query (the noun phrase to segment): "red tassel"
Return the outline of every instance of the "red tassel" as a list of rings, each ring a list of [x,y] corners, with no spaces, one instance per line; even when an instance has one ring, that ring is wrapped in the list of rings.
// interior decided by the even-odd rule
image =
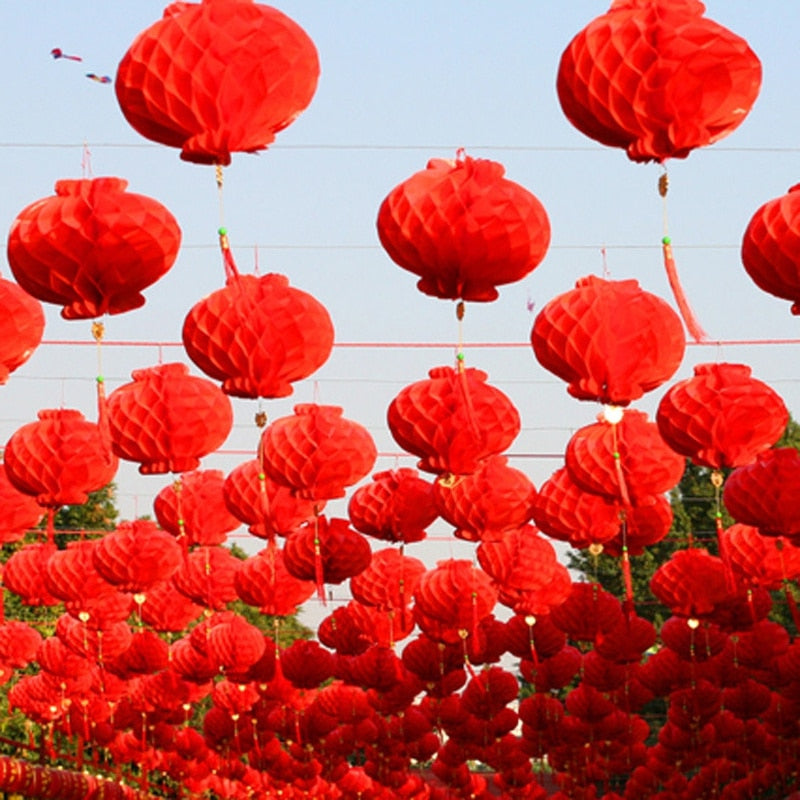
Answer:
[[[625,545],[622,550],[621,562],[626,596],[626,605],[632,606],[634,597],[630,560],[627,547]]]
[[[226,282],[238,278],[239,274],[230,246],[227,231],[223,226],[219,230],[219,241],[222,254],[226,278]]]
[[[613,455],[616,473],[621,497],[623,504],[627,507],[631,506],[630,496],[628,490],[621,462],[621,457],[619,451],[617,422],[611,423],[612,431],[612,436],[614,451]]]
[[[318,525],[318,518],[315,516],[315,532],[314,545],[315,551],[314,555],[315,559],[315,575],[318,598],[322,601],[323,605],[327,605],[326,601],[324,583],[324,576]]]
[[[681,285],[676,266],[669,236],[664,236],[662,242],[663,260],[670,286],[684,322],[692,338],[697,342],[709,341],[707,335],[700,325],[690,305]]]

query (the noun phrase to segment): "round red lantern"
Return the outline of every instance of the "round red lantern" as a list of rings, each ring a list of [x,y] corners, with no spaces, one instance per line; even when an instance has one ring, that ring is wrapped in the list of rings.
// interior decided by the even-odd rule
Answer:
[[[562,110],[573,125],[589,137],[609,146],[624,148],[632,161],[663,161],[671,157],[685,158],[693,149],[713,143],[732,132],[746,117],[757,97],[761,82],[761,63],[746,41],[721,25],[703,16],[705,6],[697,0],[635,0],[612,3],[610,10],[592,21],[574,37],[561,57],[556,87]]]
[[[227,549],[220,546],[203,546],[192,551],[173,575],[171,580],[176,589],[194,603],[216,610],[220,610],[237,597],[234,583],[236,574],[242,563]]]
[[[568,393],[580,400],[595,400],[605,404],[625,406],[667,381],[679,367],[685,351],[685,335],[680,318],[664,300],[643,290],[635,280],[611,281],[589,276],[576,281],[575,288],[551,300],[537,316],[530,336],[535,357],[543,367],[568,383]]]
[[[163,18],[139,34],[119,63],[115,83],[116,96],[126,120],[144,137],[166,145],[181,148],[181,158],[190,162],[229,164],[232,152],[255,152],[273,142],[276,133],[288,126],[310,102],[318,85],[319,65],[316,48],[303,29],[275,8],[241,0],[205,0],[201,3],[173,3],[166,8]]]
[[[730,599],[733,593],[726,576],[725,568],[721,559],[711,555],[704,548],[693,548],[687,550],[677,551],[671,555],[670,559],[658,568],[651,579],[651,590],[658,600],[671,609],[674,614],[691,618],[702,618],[711,616],[717,607]]]
[[[113,479],[118,467],[118,462],[99,426],[85,419],[81,412],[73,409],[40,410],[38,421],[21,426],[8,440],[4,453],[4,461],[8,478],[15,487],[24,493],[35,496],[39,504],[51,508],[57,508],[63,505],[81,505],[87,502],[89,493],[103,487]]]
[[[334,328],[326,308],[309,294],[290,286],[286,276],[275,274],[259,276],[237,274],[229,278],[226,286],[202,299],[187,314],[183,326],[183,343],[189,357],[206,375],[222,382],[222,389],[228,395],[249,398],[275,398],[292,394],[292,383],[310,375],[326,362],[333,348]]]
[[[20,286],[39,300],[63,306],[61,314],[66,319],[87,319],[107,314],[119,314],[139,307],[146,303],[141,291],[154,283],[170,269],[176,259],[181,239],[179,224],[166,208],[151,198],[126,191],[127,181],[114,177],[58,181],[55,186],[56,195],[35,202],[21,211],[10,229],[7,248],[9,264]]]
[[[225,543],[228,534],[240,526],[240,522],[228,509],[224,500],[223,487],[225,476],[221,470],[196,470],[181,475],[175,482],[163,488],[154,499],[154,512],[159,523],[163,529],[187,545],[215,545]]]
[[[434,522],[438,514],[434,501],[434,489],[432,484],[420,477],[418,471],[408,468],[400,468],[373,474],[371,482],[362,486],[353,493],[348,505],[348,515],[354,528],[360,532],[381,540],[408,543],[420,541],[426,537],[426,528]]]
[[[0,278],[0,385],[6,384],[10,374],[27,361],[41,342],[45,325],[45,317],[41,304],[33,297],[13,282]]]
[[[536,493],[534,485],[522,471],[509,467],[507,458],[503,456],[492,456],[482,461],[474,473],[457,477],[453,480],[437,480],[434,484],[434,497],[441,517],[455,527],[455,536],[470,541],[484,541],[501,538],[504,531],[520,527],[531,519]]]
[[[726,555],[731,565],[736,572],[752,583],[770,590],[778,590],[787,581],[796,580],[800,575],[800,548],[779,537],[767,536],[762,535],[757,528],[743,524],[733,524],[724,531],[722,535]]]
[[[791,314],[800,314],[800,270],[796,256],[800,243],[800,184],[796,184],[784,195],[769,201],[760,207],[752,217],[744,233],[741,250],[742,262],[748,274],[758,287],[771,294],[792,302]]]
[[[200,458],[217,449],[227,438],[233,423],[231,402],[216,385],[205,379],[189,375],[188,367],[180,363],[169,363],[133,371],[133,382],[118,387],[108,397],[107,404],[109,424],[114,452],[124,459],[140,463],[139,470],[142,474],[155,474],[193,470],[199,466]]]
[[[314,581],[298,579],[287,570],[284,562],[283,551],[275,546],[269,546],[255,555],[243,561],[235,576],[235,585],[239,598],[245,603],[259,609],[261,613],[276,616],[282,616],[296,613],[298,607],[312,596],[315,590]]]
[[[23,603],[30,606],[48,606],[57,605],[60,601],[49,592],[45,580],[47,563],[52,555],[56,552],[56,545],[49,542],[38,542],[25,545],[11,555],[3,568],[3,585],[9,590],[20,596]]]
[[[444,366],[429,370],[429,380],[418,381],[404,388],[391,403],[387,412],[387,420],[390,431],[397,444],[408,452],[420,457],[419,469],[439,474],[465,475],[475,471],[483,459],[502,452],[515,440],[521,425],[519,414],[512,402],[504,393],[487,383],[488,375],[483,371],[461,366],[457,369]]]
[[[800,537],[800,507],[796,501],[800,490],[800,453],[791,446],[767,450],[760,454],[754,463],[739,467],[730,473],[725,483],[723,501],[728,511],[737,522],[757,527],[762,535]]]
[[[108,533],[97,541],[92,555],[95,568],[106,581],[122,591],[142,593],[172,576],[181,563],[182,553],[180,546],[168,532],[161,530],[150,520],[141,519],[133,521],[120,523],[114,531]]]
[[[416,286],[423,293],[444,299],[491,301],[499,297],[496,286],[518,281],[531,272],[544,258],[550,242],[550,224],[544,208],[535,196],[521,186],[505,178],[503,165],[489,160],[473,159],[460,153],[455,161],[436,159],[429,161],[426,169],[413,175],[392,190],[381,205],[376,223],[383,248],[398,265],[421,277]]]
[[[354,599],[361,603],[388,611],[403,609],[411,603],[413,593],[421,577],[426,571],[425,565],[418,559],[403,555],[400,551],[392,548],[385,548],[372,554],[371,560],[366,569],[351,578],[350,586]]]
[[[35,527],[41,520],[45,512],[43,507],[31,495],[21,491],[12,483],[7,474],[5,465],[0,461],[0,543],[9,543],[20,540],[27,531]]]
[[[752,463],[759,453],[774,445],[782,434],[789,419],[789,414],[780,396],[766,384],[752,377],[750,367],[742,364],[712,363],[695,365],[693,377],[673,385],[659,403],[656,419],[661,435],[673,450],[689,458],[696,464],[714,469],[730,468]]]
[[[277,483],[265,474],[259,459],[252,459],[233,469],[223,482],[223,497],[228,510],[238,519],[247,525],[250,533],[260,538],[271,539],[276,535],[285,536],[314,516],[314,509],[321,511],[326,503],[296,497],[290,488]]]
[[[606,413],[599,415],[598,422],[580,429],[569,439],[565,454],[565,465],[573,481],[584,491],[600,494],[628,505],[650,495],[661,494],[670,490],[680,481],[685,468],[685,460],[664,443],[655,422],[650,421],[645,412],[626,408],[619,419]]]
[[[313,500],[325,500],[343,497],[347,487],[364,477],[372,467],[377,457],[377,448],[367,429],[357,423],[343,418],[341,407],[312,404],[301,404],[294,407],[294,415],[276,420],[266,427],[262,435],[260,449],[264,472],[275,481],[292,489],[297,496]]]

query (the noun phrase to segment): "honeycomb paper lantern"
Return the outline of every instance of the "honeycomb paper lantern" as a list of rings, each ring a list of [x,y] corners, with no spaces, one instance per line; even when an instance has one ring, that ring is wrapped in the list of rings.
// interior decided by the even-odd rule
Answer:
[[[550,224],[544,208],[536,197],[521,186],[505,178],[503,166],[497,162],[460,155],[455,161],[436,159],[429,161],[426,169],[413,175],[390,192],[379,208],[377,225],[380,242],[397,265],[421,277],[416,286],[423,293],[444,299],[491,301],[498,297],[497,285],[512,283],[525,277],[543,260],[550,242]]]
[[[10,374],[27,361],[41,342],[45,326],[44,311],[37,300],[13,282],[0,278],[0,385],[6,384]]]
[[[685,158],[693,149],[711,144],[729,134],[742,123],[757,98],[761,82],[761,63],[746,41],[723,26],[703,16],[706,6],[695,0],[616,0],[605,14],[598,16],[573,38],[562,55],[558,66],[557,93],[564,114],[579,131],[603,144],[624,149],[631,161],[663,161],[669,158]]]
[[[189,375],[188,367],[180,363],[168,363],[132,372],[133,381],[112,391],[107,400],[108,416],[113,449],[121,458],[140,463],[139,470],[143,475],[190,471],[197,468],[202,457],[215,450],[225,441],[232,427],[233,415],[230,401],[216,385],[205,379]]]
[[[181,232],[176,220],[166,208],[154,199],[126,191],[128,182],[115,176],[88,179],[58,181],[55,186],[56,195],[35,202],[21,211],[12,224],[7,243],[8,260],[15,278],[28,293],[42,301],[63,306],[61,313],[65,319],[89,319],[107,314],[118,314],[141,307],[145,302],[142,290],[154,283],[172,267],[180,246]]]
[[[308,106],[314,94],[320,72],[316,48],[303,29],[276,8],[244,0],[205,0],[201,3],[173,3],[166,8],[162,19],[138,34],[118,66],[114,89],[123,114],[131,126],[144,137],[169,146],[181,148],[181,158],[191,162],[229,164],[232,152],[253,152],[263,149]]]

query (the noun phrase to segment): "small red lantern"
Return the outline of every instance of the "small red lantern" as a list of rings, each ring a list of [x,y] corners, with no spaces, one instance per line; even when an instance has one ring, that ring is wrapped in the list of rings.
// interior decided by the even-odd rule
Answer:
[[[573,481],[584,491],[602,495],[629,505],[647,496],[666,493],[680,481],[685,468],[685,459],[672,450],[664,441],[655,422],[651,422],[644,412],[626,408],[618,419],[607,412],[598,416],[598,422],[580,429],[569,440],[565,454],[565,465]]]
[[[294,407],[294,415],[276,420],[265,429],[260,444],[264,472],[277,482],[292,489],[297,496],[313,500],[325,500],[344,497],[346,488],[366,475],[375,463],[377,448],[367,429],[357,423],[342,417],[343,408],[313,404],[301,404]]]
[[[216,385],[205,379],[189,375],[188,367],[180,363],[168,363],[132,372],[133,382],[119,387],[108,396],[107,407],[113,450],[122,458],[140,463],[139,470],[142,474],[159,474],[167,472],[182,472],[198,468],[201,457],[217,449],[227,438],[233,423],[231,402]]]
[[[184,321],[182,337],[187,354],[206,375],[222,382],[223,391],[228,395],[247,398],[275,398],[292,394],[292,383],[310,375],[326,362],[333,348],[334,328],[326,308],[309,294],[290,286],[286,276],[275,274],[259,276],[236,274],[228,279],[226,287],[210,294],[191,308]]]
[[[163,18],[138,35],[119,64],[115,84],[116,96],[126,120],[144,137],[166,145],[181,148],[181,158],[190,162],[229,164],[232,152],[251,152],[263,149],[273,141],[276,133],[288,126],[312,100],[320,73],[316,49],[303,29],[278,10],[265,5],[237,0],[205,0],[201,3],[173,3],[166,8]]]
[[[190,553],[172,577],[173,584],[182,594],[193,602],[218,611],[237,597],[235,586],[235,576],[242,563],[227,549],[220,546],[199,547]]]
[[[354,528],[360,532],[381,540],[408,543],[420,541],[426,537],[426,529],[439,516],[434,501],[434,489],[432,484],[420,477],[418,471],[408,468],[400,468],[374,474],[371,482],[362,486],[353,493],[348,505],[348,515]]]
[[[775,296],[791,301],[791,314],[800,315],[800,269],[796,255],[800,246],[800,184],[796,184],[784,195],[769,201],[760,207],[752,217],[744,233],[741,250],[742,262],[748,274],[761,289]]]
[[[658,600],[671,609],[674,614],[690,618],[699,618],[710,617],[718,605],[723,604],[732,598],[732,590],[726,577],[726,571],[721,559],[709,554],[707,550],[700,548],[693,548],[687,550],[677,551],[671,555],[670,559],[658,568],[651,579],[651,590]]]
[[[796,501],[800,490],[800,453],[791,446],[767,450],[759,455],[755,463],[739,467],[730,473],[725,483],[723,501],[728,511],[737,522],[757,527],[762,535],[795,537],[800,538],[800,507]]]
[[[146,303],[141,291],[155,282],[169,270],[176,259],[181,239],[180,229],[171,212],[152,198],[126,191],[127,181],[113,176],[90,179],[58,181],[55,186],[56,196],[42,199],[25,208],[15,219],[8,237],[8,260],[17,281],[30,294],[42,301],[63,306],[61,314],[66,319],[87,319],[136,309]]]
[[[403,555],[400,551],[392,548],[385,548],[372,554],[371,560],[366,569],[351,578],[350,586],[354,599],[361,603],[388,611],[404,609],[411,603],[413,593],[421,577],[426,571],[425,565],[418,559]]]
[[[223,496],[224,473],[219,470],[196,470],[181,475],[178,480],[162,489],[154,499],[154,510],[157,520],[163,529],[187,545],[215,545],[225,543],[228,534],[240,526],[240,522],[227,508]]]
[[[27,361],[41,342],[45,326],[45,317],[41,304],[33,297],[13,282],[0,278],[0,385],[6,384],[10,374]]]
[[[277,483],[265,474],[259,459],[252,459],[233,469],[223,482],[223,497],[228,510],[238,519],[247,525],[250,533],[260,538],[271,539],[276,535],[285,536],[314,516],[315,506],[319,512],[324,508],[325,502],[309,500],[295,496],[290,488]]]
[[[745,40],[703,15],[705,6],[696,0],[632,0],[628,2],[613,2],[609,11],[595,19],[571,40],[559,63],[557,89],[561,107],[570,122],[584,134],[606,145],[624,148],[632,161],[663,161],[671,157],[685,158],[692,150],[723,138],[741,124],[755,101],[761,85],[761,64]]]
[[[30,606],[50,606],[57,605],[60,601],[50,593],[46,585],[45,579],[47,563],[56,550],[56,545],[49,542],[38,542],[24,545],[12,555],[3,567],[3,584],[9,590],[20,596],[23,603]]]
[[[5,447],[4,460],[8,479],[21,491],[36,497],[39,504],[51,508],[57,508],[63,505],[81,505],[87,502],[89,493],[101,488],[110,482],[116,473],[118,462],[98,425],[85,419],[80,411],[69,409],[42,410],[38,413],[39,421],[24,425],[11,436]]]
[[[281,616],[294,614],[299,606],[311,597],[316,589],[313,581],[298,579],[287,570],[284,562],[283,551],[274,546],[270,546],[251,557],[243,561],[235,577],[235,585],[239,598],[244,602],[259,609],[262,614]]]
[[[530,336],[535,357],[543,367],[568,383],[568,393],[580,400],[595,400],[605,404],[625,406],[667,381],[679,367],[685,351],[685,335],[680,318],[664,300],[643,290],[635,280],[610,281],[588,276],[577,281],[575,288],[551,300],[537,316]]]
[[[20,540],[27,531],[35,527],[41,520],[45,512],[44,508],[30,494],[23,492],[16,488],[9,478],[4,464],[0,461],[0,543],[9,543]]]
[[[399,446],[422,459],[418,465],[422,470],[439,474],[465,475],[475,471],[483,459],[504,451],[518,435],[521,424],[519,414],[512,402],[504,393],[487,383],[488,374],[480,370],[460,367],[456,369],[444,366],[429,370],[429,380],[418,381],[404,388],[391,403],[387,412],[387,421],[392,435]]]
[[[503,532],[521,527],[531,519],[536,493],[534,485],[522,471],[509,467],[505,456],[491,456],[480,463],[475,472],[448,480],[437,480],[434,484],[434,495],[440,516],[456,528],[455,537],[470,541],[484,541],[502,538]]]
[[[550,242],[550,225],[544,208],[535,196],[519,185],[505,178],[503,165],[489,160],[473,159],[460,153],[455,162],[436,158],[428,162],[426,170],[416,173],[392,190],[380,207],[377,224],[380,241],[389,256],[401,267],[419,276],[418,289],[426,294],[445,299],[492,301],[498,297],[497,285],[512,283],[525,277],[543,260]]]
[[[780,396],[766,384],[752,377],[750,367],[742,364],[712,363],[695,365],[693,377],[676,384],[669,389],[659,404],[656,419],[661,435],[673,450],[691,459],[695,464],[716,469],[736,467],[752,463],[759,453],[774,445],[782,434],[789,419],[789,414]]]

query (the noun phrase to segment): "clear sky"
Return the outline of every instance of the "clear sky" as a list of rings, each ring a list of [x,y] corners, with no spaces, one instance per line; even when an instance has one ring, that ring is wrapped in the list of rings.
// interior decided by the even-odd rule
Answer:
[[[288,0],[277,6],[304,27],[318,48],[322,72],[317,94],[306,112],[260,156],[237,154],[225,177],[224,216],[240,271],[280,272],[324,303],[333,317],[338,345],[330,361],[287,401],[263,403],[272,419],[289,413],[294,402],[312,401],[344,406],[345,415],[368,426],[383,454],[375,470],[414,464],[399,455],[385,425],[386,406],[404,385],[425,377],[430,367],[452,363],[457,332],[453,304],[420,295],[413,276],[397,268],[380,248],[374,225],[379,204],[390,190],[434,157],[454,157],[457,149],[505,164],[507,176],[535,194],[547,208],[552,227],[552,248],[538,269],[521,282],[504,288],[495,304],[470,304],[464,326],[465,341],[506,343],[508,347],[467,348],[467,365],[483,368],[519,407],[525,429],[510,450],[513,465],[526,470],[538,486],[558,466],[571,430],[594,421],[598,407],[569,398],[563,384],[535,363],[527,343],[535,312],[585,274],[603,274],[603,247],[611,278],[635,278],[647,289],[672,302],[661,261],[662,205],[656,190],[660,167],[630,163],[622,152],[596,145],[570,126],[556,101],[555,79],[559,56],[574,34],[609,5],[598,0],[496,0]],[[86,71],[113,77],[122,55],[138,32],[161,17],[164,4],[151,0],[29,0],[3,5],[0,219],[7,228],[26,204],[51,194],[56,180],[83,176],[84,145],[89,151],[92,174],[124,177],[130,190],[157,198],[175,214],[183,230],[183,248],[173,271],[148,290],[144,309],[105,319],[107,339],[178,343],[183,318],[193,303],[225,282],[215,236],[221,214],[212,169],[180,161],[177,151],[145,141],[126,124],[111,87],[86,79]],[[685,161],[670,161],[669,226],[684,287],[702,324],[713,340],[799,339],[798,321],[789,314],[789,304],[764,294],[749,280],[738,257],[742,233],[755,209],[800,181],[800,110],[796,83],[800,67],[800,14],[795,0],[709,0],[706,15],[746,38],[763,63],[763,88],[752,112],[739,129],[714,147],[696,151]],[[44,345],[0,392],[0,442],[43,408],[78,407],[93,419],[97,355],[93,346]],[[693,363],[718,360],[744,362],[781,394],[794,415],[800,414],[800,346],[691,346],[677,378],[690,375]],[[131,369],[184,358],[178,347],[104,347],[102,368],[110,391],[129,380]],[[255,401],[236,401],[236,427],[221,453],[205,458],[203,467],[228,471],[256,451]],[[152,513],[152,499],[171,477],[140,478],[126,463],[118,475],[122,516]],[[91,341],[89,322],[65,322],[49,307],[46,339]],[[441,542],[413,554],[431,560],[466,551]],[[444,347],[347,347],[364,342],[444,343]],[[49,57],[54,46],[84,58],[81,63]],[[636,406],[652,412],[664,390],[657,390]]]

